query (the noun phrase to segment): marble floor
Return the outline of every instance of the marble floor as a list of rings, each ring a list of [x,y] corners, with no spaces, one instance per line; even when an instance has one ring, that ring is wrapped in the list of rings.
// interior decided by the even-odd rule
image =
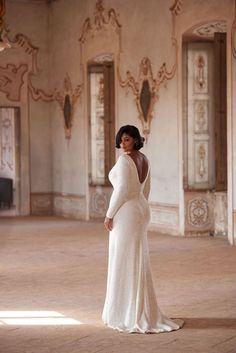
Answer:
[[[149,233],[150,252],[155,286],[159,304],[163,312],[171,318],[184,318],[185,326],[180,330],[175,332],[149,335],[120,333],[104,326],[101,320],[105,291],[106,279],[108,236],[101,223],[89,223],[53,217],[16,218],[4,217],[0,219],[0,353],[155,353],[236,353],[236,247],[231,247],[225,238],[185,238]]]

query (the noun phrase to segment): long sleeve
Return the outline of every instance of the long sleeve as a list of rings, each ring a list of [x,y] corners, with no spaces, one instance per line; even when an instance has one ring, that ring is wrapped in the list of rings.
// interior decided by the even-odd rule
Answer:
[[[113,191],[110,201],[108,210],[106,216],[109,218],[113,218],[121,206],[127,201],[128,197],[130,170],[130,168],[128,162],[125,157],[126,156],[121,155],[117,161],[116,166],[116,184]]]
[[[148,172],[148,176],[144,186],[143,192],[146,199],[148,200],[150,191],[150,186],[151,182],[150,171]]]

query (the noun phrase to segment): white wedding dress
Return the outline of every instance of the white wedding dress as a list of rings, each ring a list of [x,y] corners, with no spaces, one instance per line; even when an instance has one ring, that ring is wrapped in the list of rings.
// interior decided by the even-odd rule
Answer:
[[[150,216],[149,206],[147,201],[150,189],[150,167],[145,182],[140,183],[137,169],[135,163],[129,155],[123,153],[109,174],[109,178],[114,188],[107,213],[107,217],[113,218],[113,228],[110,233],[109,246],[109,257],[106,298],[102,316],[104,323],[108,326],[121,331],[145,333],[156,333],[175,330],[179,329],[183,323],[181,320],[177,323],[163,315],[158,307],[154,289],[150,267],[149,256],[149,252],[147,240],[147,227]]]

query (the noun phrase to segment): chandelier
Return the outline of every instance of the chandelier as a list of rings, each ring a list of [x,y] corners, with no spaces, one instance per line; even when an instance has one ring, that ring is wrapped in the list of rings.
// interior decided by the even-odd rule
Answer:
[[[3,17],[5,14],[5,0],[0,0],[0,52],[4,51],[6,49],[11,47],[11,46],[6,37],[6,31],[4,22]]]

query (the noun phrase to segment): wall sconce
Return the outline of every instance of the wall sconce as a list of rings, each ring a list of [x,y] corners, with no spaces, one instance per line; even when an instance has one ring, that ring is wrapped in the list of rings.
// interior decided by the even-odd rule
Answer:
[[[3,17],[5,14],[5,0],[0,0],[0,52],[1,52],[8,48],[11,48],[11,46],[6,37],[5,38],[6,31],[4,22]]]

